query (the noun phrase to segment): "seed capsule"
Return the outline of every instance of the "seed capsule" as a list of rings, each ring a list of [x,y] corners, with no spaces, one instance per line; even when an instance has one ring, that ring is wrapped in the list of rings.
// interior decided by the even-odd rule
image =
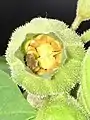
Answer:
[[[28,67],[34,72],[39,75],[44,74],[49,72],[49,73],[53,72],[57,67],[58,69],[58,67],[61,62],[61,57],[58,56],[61,56],[62,48],[63,50],[62,44],[61,44],[56,40],[52,37],[48,35],[40,34],[42,35],[39,35],[32,40],[29,41],[31,42],[27,41],[26,46],[25,45],[26,52],[24,53],[28,54],[26,56],[26,62]],[[27,43],[29,43],[28,46],[27,45]],[[27,49],[26,47],[27,46]]]

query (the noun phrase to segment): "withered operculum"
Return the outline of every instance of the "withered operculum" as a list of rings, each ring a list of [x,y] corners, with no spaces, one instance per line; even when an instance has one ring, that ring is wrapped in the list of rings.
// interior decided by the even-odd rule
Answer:
[[[34,55],[32,54],[27,54],[26,57],[26,63],[28,67],[32,70],[35,70],[38,66],[38,61],[36,60]]]

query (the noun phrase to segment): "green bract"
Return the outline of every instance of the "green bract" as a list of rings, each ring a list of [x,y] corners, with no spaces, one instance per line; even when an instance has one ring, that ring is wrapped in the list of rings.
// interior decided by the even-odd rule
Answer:
[[[68,28],[68,26],[62,22],[61,21],[43,18],[36,18],[32,20],[31,21],[31,22],[24,25],[16,29],[13,33],[6,52],[6,59],[8,63],[10,66],[12,77],[16,83],[20,85],[28,91],[28,92],[39,95],[48,95],[57,94],[63,91],[68,91],[81,79],[80,76],[81,63],[85,53],[84,52],[83,44],[81,41],[81,39],[75,32]],[[25,53],[23,52],[24,48],[23,43],[25,44],[27,34],[29,34],[29,39],[31,38],[32,40],[33,36],[41,35],[43,34],[48,35],[52,34],[54,36],[52,37],[57,37],[59,42],[62,41],[64,47],[63,49],[64,51],[62,55],[63,59],[63,61],[60,65],[57,70],[50,75],[50,74],[46,76],[40,76],[34,73],[27,67],[26,67],[24,59]]]

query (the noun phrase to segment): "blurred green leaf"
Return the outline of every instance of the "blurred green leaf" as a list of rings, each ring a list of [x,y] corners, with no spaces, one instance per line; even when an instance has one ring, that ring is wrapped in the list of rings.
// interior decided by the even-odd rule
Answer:
[[[10,71],[9,66],[6,61],[5,56],[0,56],[0,70],[2,70],[7,73],[10,74]]]
[[[81,83],[82,87],[81,85],[82,88],[81,91],[82,89],[81,94],[81,101],[89,114],[90,114],[90,47],[87,52],[83,62],[82,73],[82,79]]]
[[[33,109],[30,105],[24,98],[20,92],[18,88],[14,82],[10,79],[9,75],[4,72],[0,70],[0,120],[31,120],[35,118],[36,110]]]

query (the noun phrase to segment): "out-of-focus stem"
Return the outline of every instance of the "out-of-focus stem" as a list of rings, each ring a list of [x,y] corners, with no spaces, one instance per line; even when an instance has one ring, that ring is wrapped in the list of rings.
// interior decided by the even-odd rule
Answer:
[[[75,30],[78,28],[82,21],[81,17],[77,16],[76,17],[74,21],[71,26],[72,29]]]

